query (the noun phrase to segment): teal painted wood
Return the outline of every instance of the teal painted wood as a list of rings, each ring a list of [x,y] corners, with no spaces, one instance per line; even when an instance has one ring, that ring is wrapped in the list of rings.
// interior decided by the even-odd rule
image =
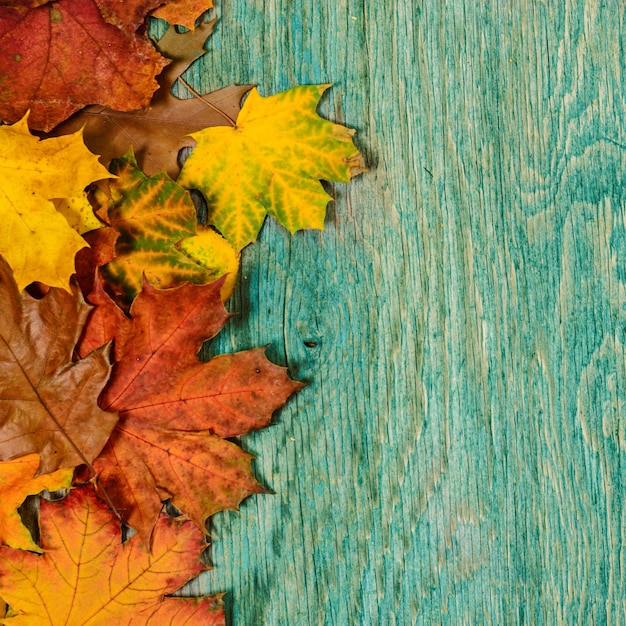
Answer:
[[[241,281],[230,306],[239,313],[211,348],[218,353],[269,343],[268,355],[310,384],[279,413],[275,427],[244,438],[243,446],[257,455],[256,472],[275,493],[247,499],[240,512],[219,514],[211,521],[213,569],[194,588],[203,592],[228,591],[229,614],[234,625],[626,624],[624,576],[626,517],[622,494],[626,485],[626,326],[625,107],[624,5],[616,0],[486,1],[452,0],[263,0],[221,0],[220,21],[202,62],[186,76],[197,88],[216,89],[232,82],[257,84],[264,95],[303,83],[335,82],[322,108],[327,115],[355,127],[372,171],[348,186],[333,187],[338,202],[329,212],[326,231],[289,235],[269,221],[259,242],[245,251]]]

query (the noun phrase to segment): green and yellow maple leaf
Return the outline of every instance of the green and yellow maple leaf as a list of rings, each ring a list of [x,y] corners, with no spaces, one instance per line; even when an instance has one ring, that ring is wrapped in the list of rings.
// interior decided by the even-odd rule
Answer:
[[[200,189],[209,203],[209,220],[238,250],[255,240],[267,213],[271,215],[292,232],[306,228],[323,229],[326,206],[332,198],[321,185],[320,180],[346,182],[365,169],[363,159],[352,142],[353,130],[321,118],[315,111],[320,99],[329,84],[296,87],[270,97],[262,97],[254,88],[249,94],[238,116],[235,127],[212,127],[190,134],[198,143],[181,170],[178,181],[183,187]]]
[[[0,232],[0,251],[13,269],[19,290],[35,280],[69,290],[69,279],[74,270],[74,256],[86,243],[54,206],[52,199],[80,197],[91,182],[111,176],[99,162],[97,156],[88,151],[82,140],[82,130],[71,135],[41,140],[29,133],[26,117],[12,125],[0,126],[0,218],[2,225]]]
[[[155,287],[168,288],[186,282],[206,284],[225,274],[229,274],[228,284],[224,288],[224,294],[228,295],[233,287],[238,267],[238,255],[229,243],[214,231],[198,229],[195,208],[188,191],[173,181],[164,172],[148,177],[138,168],[133,153],[129,154],[112,162],[112,171],[119,177],[111,186],[111,200],[107,209],[109,222],[120,234],[115,247],[116,257],[101,268],[103,276],[124,301],[129,302],[141,291],[144,274]]]
[[[41,552],[40,548],[35,544],[28,530],[23,524],[17,509],[24,501],[28,495],[35,495],[44,490],[54,491],[70,487],[73,475],[73,468],[64,468],[49,474],[36,475],[40,464],[40,458],[38,454],[30,454],[25,456],[0,463],[0,544],[17,549]]]

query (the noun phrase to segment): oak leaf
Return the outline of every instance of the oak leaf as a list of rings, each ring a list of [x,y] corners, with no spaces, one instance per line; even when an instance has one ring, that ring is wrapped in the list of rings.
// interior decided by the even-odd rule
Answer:
[[[202,286],[187,284],[168,290],[159,290],[146,283],[130,308],[131,318],[110,329],[114,334],[114,366],[110,380],[101,397],[101,405],[107,410],[120,412],[120,420],[107,445],[94,463],[102,487],[129,524],[145,537],[149,535],[164,499],[171,497],[175,505],[203,528],[207,517],[224,508],[236,508],[245,497],[263,490],[251,473],[251,456],[223,438],[237,436],[268,425],[273,414],[301,384],[290,379],[285,369],[271,364],[260,349],[216,357],[203,364],[196,355],[203,342],[217,333],[229,317],[220,298],[221,281]],[[106,300],[106,294],[100,290],[100,298]]]
[[[25,292],[20,294],[6,262],[0,258],[0,362],[3,368],[0,383],[0,461],[35,453],[41,454],[40,473],[49,473],[58,469],[90,462],[100,452],[117,421],[117,415],[99,408],[97,400],[109,376],[110,370],[106,349],[97,350],[78,362],[72,364],[72,354],[90,308],[84,302],[77,288],[71,293],[52,287],[42,299],[35,299]]]
[[[111,161],[124,155],[132,148],[136,156],[138,166],[149,176],[165,170],[170,177],[174,178],[179,174],[178,154],[183,147],[192,147],[195,143],[189,134],[207,127],[223,124],[224,117],[236,116],[242,96],[250,88],[246,86],[231,86],[209,94],[201,94],[193,98],[181,99],[172,94],[172,87],[193,61],[205,54],[203,47],[205,41],[212,31],[214,22],[208,22],[200,25],[194,32],[178,33],[172,26],[156,44],[160,52],[172,61],[158,77],[159,87],[148,107],[143,110],[124,112],[101,106],[91,106],[83,109],[52,131],[53,135],[65,134],[84,128],[85,143],[94,152],[101,155],[101,162],[108,166]]]
[[[40,140],[29,133],[26,118],[12,125],[0,126],[0,216],[3,226],[0,232],[0,252],[13,268],[19,289],[34,281],[69,289],[69,279],[74,270],[74,257],[76,252],[88,244],[68,223],[52,202],[56,198],[75,198],[84,193],[84,188],[93,181],[111,177],[94,154],[90,153],[84,145],[80,131],[68,136]]]
[[[191,625],[224,624],[223,609],[218,596],[191,599],[163,598],[206,569],[199,557],[207,545],[201,532],[189,521],[161,516],[156,524],[152,539],[152,550],[148,551],[139,534],[122,544],[120,523],[106,506],[95,496],[91,487],[76,488],[61,502],[42,502],[40,517],[42,555],[5,548],[0,548],[0,596],[10,604],[14,617],[0,618],[0,623],[8,625],[67,626],[174,624],[185,623]]]
[[[73,468],[64,468],[50,474],[36,475],[40,464],[40,458],[38,454],[31,454],[25,456],[0,463],[0,544],[16,549],[40,552],[41,550],[33,540],[28,530],[23,524],[17,509],[24,501],[28,495],[35,495],[44,490],[55,491],[72,486]]]
[[[130,153],[123,158],[114,161],[110,170],[119,177],[110,186],[111,198],[107,208],[108,221],[119,234],[115,248],[115,258],[102,267],[103,276],[121,301],[130,303],[141,289],[144,276],[154,285],[160,288],[169,288],[185,282],[204,284],[211,282],[225,274],[230,274],[223,287],[223,297],[229,296],[235,283],[238,266],[238,254],[220,235],[211,230],[199,231],[197,227],[196,210],[188,191],[175,183],[164,172],[148,178],[138,168],[133,155]]]
[[[323,229],[326,206],[332,198],[322,187],[320,180],[347,182],[355,175],[364,171],[364,161],[352,142],[353,130],[326,120],[317,115],[316,110],[320,98],[329,85],[300,86],[264,99],[255,88],[250,92],[233,126],[208,128],[191,134],[198,144],[183,166],[178,181],[182,186],[201,190],[209,203],[209,220],[238,250],[255,240],[266,215],[271,215],[292,232],[306,228]]]
[[[156,0],[125,2],[106,0],[60,0],[31,8],[3,7],[0,13],[0,75],[3,79],[0,89],[0,118],[6,123],[14,123],[31,110],[30,125],[33,129],[48,131],[82,107],[92,104],[100,104],[123,110],[134,110],[147,106],[152,95],[158,87],[155,77],[166,64],[166,60],[155,50],[146,37],[135,30],[148,12],[162,3]]]

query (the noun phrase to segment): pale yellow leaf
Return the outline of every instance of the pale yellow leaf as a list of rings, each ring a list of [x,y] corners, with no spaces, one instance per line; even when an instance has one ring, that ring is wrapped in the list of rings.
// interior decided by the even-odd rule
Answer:
[[[0,218],[2,225],[0,232],[0,252],[13,268],[16,281],[20,290],[34,280],[69,290],[69,279],[74,270],[74,256],[86,243],[54,206],[52,199],[80,197],[91,182],[111,176],[99,162],[97,156],[88,151],[82,140],[82,130],[70,135],[41,140],[30,134],[26,117],[12,125],[0,126]]]
[[[102,222],[95,216],[93,208],[87,197],[83,194],[82,196],[70,198],[58,199],[53,200],[55,207],[65,218],[70,226],[81,235],[92,230],[102,227]]]
[[[178,245],[179,249],[201,266],[213,271],[219,276],[227,275],[221,290],[222,300],[226,301],[232,293],[236,282],[239,264],[239,255],[229,242],[213,230],[208,228],[200,230],[197,235],[182,240]]]

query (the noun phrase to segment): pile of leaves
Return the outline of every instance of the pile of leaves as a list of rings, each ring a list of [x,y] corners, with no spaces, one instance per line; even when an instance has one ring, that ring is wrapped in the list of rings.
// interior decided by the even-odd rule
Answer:
[[[292,231],[322,227],[329,197],[319,180],[347,181],[364,168],[352,141],[353,131],[318,117],[315,109],[328,85],[298,87],[264,98],[256,90],[238,86],[180,101],[171,88],[191,62],[200,56],[213,23],[194,19],[211,7],[209,0],[139,0],[0,0],[0,229],[0,596],[7,604],[1,624],[223,624],[222,596],[184,598],[168,596],[202,571],[207,518],[223,509],[236,509],[244,497],[264,491],[251,472],[252,457],[229,439],[269,425],[274,412],[302,385],[265,357],[262,347],[201,362],[197,355],[203,342],[215,336],[230,318],[224,305],[235,284],[241,250],[256,239],[267,214]],[[181,34],[172,26],[154,46],[146,36],[145,25],[149,13],[191,29]],[[36,523],[27,529],[24,505],[44,490],[64,497],[35,499]],[[208,220],[200,224],[190,190],[200,190],[208,208]],[[176,157],[185,145],[194,149],[181,168]]]

